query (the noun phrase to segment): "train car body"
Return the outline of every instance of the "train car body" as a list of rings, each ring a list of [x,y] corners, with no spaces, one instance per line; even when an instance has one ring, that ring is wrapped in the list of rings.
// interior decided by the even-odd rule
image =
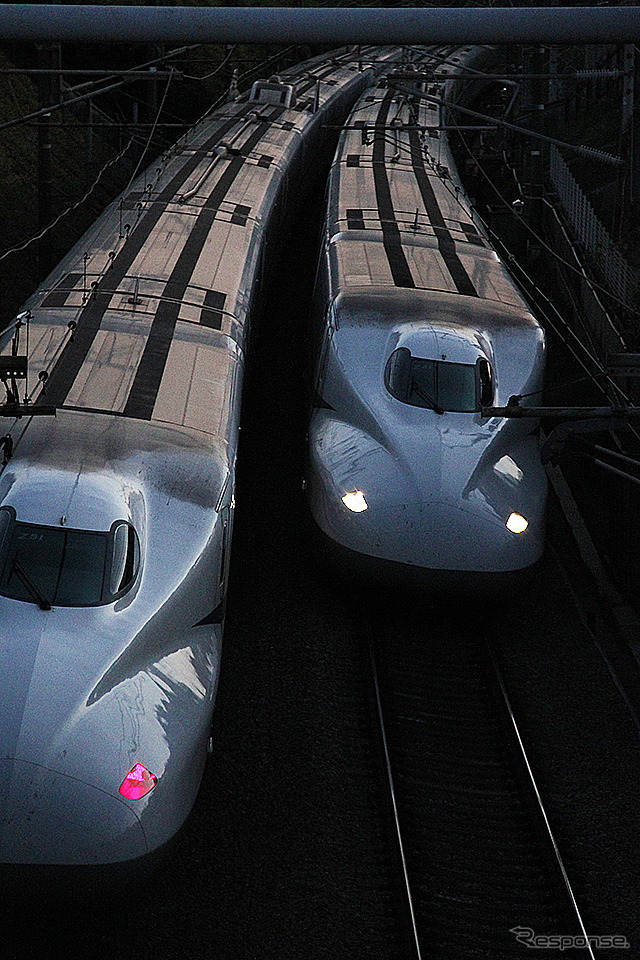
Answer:
[[[483,416],[480,408],[506,403],[511,395],[534,395],[541,389],[545,362],[545,335],[478,223],[458,176],[436,104],[396,90],[392,76],[364,94],[355,106],[341,138],[330,176],[326,228],[314,302],[313,392],[306,487],[311,512],[335,560],[350,573],[434,587],[497,583],[537,562],[543,548],[546,478],[540,462],[537,422]],[[429,92],[443,96],[443,69],[453,73],[472,53],[464,48],[452,60],[438,51],[419,65],[435,74]],[[412,85],[420,94],[425,83]]]
[[[0,486],[0,864],[99,865],[139,861],[164,847],[182,824],[194,803],[205,763],[219,672],[232,524],[242,382],[250,323],[258,305],[265,268],[303,181],[317,175],[323,151],[334,150],[324,124],[339,122],[375,73],[349,54],[311,60],[211,113],[116,201],[46,280],[1,339],[5,364],[27,344],[31,384],[5,373],[35,413],[50,405],[56,416],[23,415],[8,424]]]

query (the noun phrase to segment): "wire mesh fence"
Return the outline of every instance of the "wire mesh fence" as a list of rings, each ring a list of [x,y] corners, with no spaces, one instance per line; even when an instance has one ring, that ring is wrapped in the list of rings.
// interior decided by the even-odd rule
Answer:
[[[557,147],[551,145],[549,149],[549,176],[551,184],[559,197],[565,214],[576,236],[583,245],[585,253],[593,268],[602,278],[615,297],[632,309],[637,308],[640,289],[640,271],[629,263],[616,246],[562,157]]]

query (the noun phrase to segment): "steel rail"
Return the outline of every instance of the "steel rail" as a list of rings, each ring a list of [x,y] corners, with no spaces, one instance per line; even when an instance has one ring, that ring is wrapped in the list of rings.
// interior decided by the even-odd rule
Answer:
[[[521,756],[525,766],[530,784],[549,839],[568,899],[585,943],[585,947],[591,960],[595,960],[589,937],[587,933],[559,847],[552,830],[531,766],[515,717],[511,703],[493,645],[486,636],[485,641],[491,660],[495,676],[499,685],[503,701],[509,716],[511,727],[518,745]]]
[[[377,726],[384,759],[387,788],[394,821],[394,833],[403,879],[403,885],[408,909],[413,951],[415,960],[422,960],[422,956],[418,934],[412,895],[407,866],[396,798],[396,794],[386,734],[379,684],[373,633],[368,617],[364,613],[364,622],[366,626],[367,644],[369,657],[370,675],[373,689]]]

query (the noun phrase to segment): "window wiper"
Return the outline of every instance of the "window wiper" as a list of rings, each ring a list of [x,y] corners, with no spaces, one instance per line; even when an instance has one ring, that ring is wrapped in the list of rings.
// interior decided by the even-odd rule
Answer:
[[[434,400],[417,384],[415,380],[412,380],[412,388],[437,414],[444,414],[444,409]]]
[[[51,610],[51,604],[44,596],[19,563],[16,556],[13,562],[13,569],[42,610]]]

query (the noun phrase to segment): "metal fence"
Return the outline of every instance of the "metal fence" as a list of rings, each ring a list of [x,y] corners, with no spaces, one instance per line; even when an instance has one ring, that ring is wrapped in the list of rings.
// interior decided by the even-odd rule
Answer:
[[[546,235],[553,250],[560,260],[556,262],[557,268],[563,260],[568,265],[568,269],[560,269],[557,274],[564,293],[564,310],[569,309],[573,327],[583,341],[602,363],[606,363],[609,355],[622,353],[636,345],[633,333],[622,332],[603,304],[599,293],[585,272],[573,243],[555,206],[544,200],[542,207],[542,217]]]
[[[640,289],[640,271],[628,263],[614,244],[608,232],[601,222],[555,146],[551,144],[549,159],[549,177],[554,189],[558,193],[566,216],[576,235],[583,245],[588,259],[596,272],[600,274],[603,280],[612,293],[631,309],[637,309]]]

